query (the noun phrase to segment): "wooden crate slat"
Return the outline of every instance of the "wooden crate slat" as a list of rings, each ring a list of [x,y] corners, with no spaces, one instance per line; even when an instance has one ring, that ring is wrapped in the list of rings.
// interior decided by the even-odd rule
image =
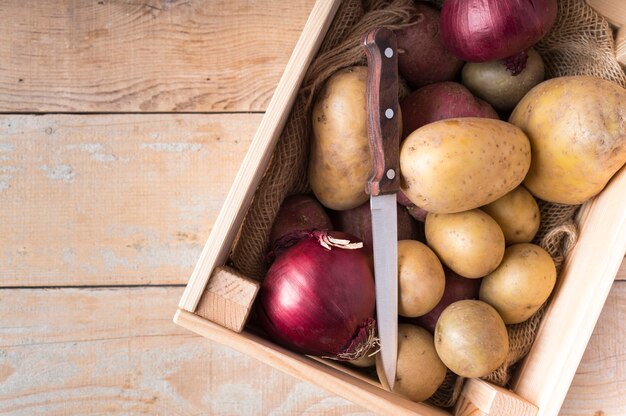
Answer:
[[[262,115],[258,114],[139,115],[0,115],[0,277],[0,286],[45,286],[143,284],[186,284]]]
[[[261,111],[265,110],[313,4],[313,0],[298,0],[286,2],[278,0],[258,0],[253,2],[225,1],[163,1],[129,2],[125,1],[12,0],[0,2],[0,78],[0,112],[154,112]]]

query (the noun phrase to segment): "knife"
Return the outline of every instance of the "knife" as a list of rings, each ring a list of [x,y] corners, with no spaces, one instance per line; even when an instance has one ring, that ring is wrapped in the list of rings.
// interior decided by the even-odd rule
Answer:
[[[367,184],[371,207],[378,338],[380,343],[379,357],[383,374],[379,376],[384,387],[391,391],[395,381],[397,357],[398,306],[397,241],[397,207],[396,194],[399,189],[399,143],[397,41],[393,32],[385,28],[378,28],[366,33],[363,43],[368,63],[367,103],[368,111],[368,132],[372,161],[372,175]]]

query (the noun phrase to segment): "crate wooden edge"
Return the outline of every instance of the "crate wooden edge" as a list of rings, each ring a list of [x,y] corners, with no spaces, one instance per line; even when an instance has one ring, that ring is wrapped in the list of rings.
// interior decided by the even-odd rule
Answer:
[[[451,416],[450,412],[422,403],[414,402],[392,393],[386,391],[376,384],[354,376],[346,372],[307,356],[291,352],[245,330],[241,333],[236,333],[180,308],[175,314],[174,321],[178,325],[211,340],[250,356],[285,373],[318,386],[333,394],[339,395],[370,410],[383,415],[396,416],[406,415],[437,416]]]
[[[181,298],[178,307],[188,311],[195,311],[213,269],[225,263],[255,191],[269,163],[275,144],[283,129],[304,76],[324,38],[339,6],[341,0],[317,0],[313,7],[300,37],[287,64],[282,76],[226,198]]]
[[[561,274],[559,285],[547,308],[531,350],[516,371],[512,390],[539,407],[538,416],[557,415],[568,391],[608,295],[618,270],[626,252],[626,165],[612,179],[604,190],[588,204],[585,216],[581,218],[579,239],[573,251],[568,257]]]

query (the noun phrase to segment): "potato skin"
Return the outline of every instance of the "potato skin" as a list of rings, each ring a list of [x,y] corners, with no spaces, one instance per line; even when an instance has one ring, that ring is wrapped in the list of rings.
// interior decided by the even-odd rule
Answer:
[[[443,266],[435,253],[426,245],[416,240],[400,240],[398,244],[398,314],[407,317],[415,317],[423,315],[432,310],[439,302],[443,295],[446,281]]]
[[[312,133],[308,172],[310,184],[316,197],[325,207],[336,210],[344,210],[354,208],[366,202],[368,198],[365,188],[371,169],[371,160],[367,130],[367,108],[366,97],[367,67],[351,67],[339,71],[329,78],[316,100],[312,114]]]
[[[428,245],[435,251],[441,262],[458,274],[466,278],[479,278],[484,276],[496,269],[502,259],[505,249],[504,234],[495,220],[479,209],[474,209],[458,213],[448,214],[437,214],[429,213],[426,218],[425,225],[425,232]]]
[[[530,318],[549,297],[555,285],[556,279],[556,271],[553,259],[544,249],[534,244],[523,243],[513,245],[507,248],[503,259],[498,268],[482,279],[479,295],[479,299],[488,303],[496,309],[506,324],[513,324],[522,322]]]
[[[426,400],[440,387],[444,380],[447,370],[435,349],[433,335],[426,330],[418,326],[410,324],[398,324],[398,348],[397,369],[393,392],[397,393],[417,402]],[[379,378],[383,380],[382,362],[379,358],[381,354],[377,354],[376,367]]]
[[[565,204],[581,204],[598,194],[610,179],[626,162],[626,90],[611,82],[590,76],[568,76],[547,80],[534,87],[518,104],[508,120],[522,129],[528,136],[532,149],[532,163],[523,184],[536,197],[547,201]]]
[[[539,229],[540,223],[540,211],[537,202],[530,192],[522,186],[518,187],[490,204],[481,207],[481,209],[493,218],[500,226],[504,234],[506,245],[521,243],[531,242]]]
[[[523,180],[530,165],[530,142],[522,130],[506,122],[492,119],[468,117],[443,120],[428,124],[411,133],[402,143],[400,153],[401,185],[403,192],[413,203],[429,212],[440,213],[451,213],[469,210],[490,203],[518,186]]]
[[[440,358],[449,369],[460,376],[471,378],[485,376],[497,368],[504,362],[509,350],[508,334],[504,322],[495,309],[486,303],[479,300],[461,300],[450,305],[443,311],[436,325],[434,337],[436,350]]]

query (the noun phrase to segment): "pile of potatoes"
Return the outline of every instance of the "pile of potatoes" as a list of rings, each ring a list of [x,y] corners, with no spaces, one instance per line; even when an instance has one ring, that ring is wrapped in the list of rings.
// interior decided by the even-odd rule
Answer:
[[[438,36],[438,11],[425,4],[416,3],[416,24],[396,33],[399,47],[399,72],[412,90],[399,104],[401,122],[400,169],[398,267],[399,299],[399,332],[397,375],[394,391],[418,402],[429,398],[441,384],[448,369],[463,377],[483,377],[504,363],[509,347],[506,325],[524,322],[547,301],[556,283],[556,269],[550,254],[533,242],[541,221],[537,199],[562,204],[580,204],[596,196],[626,161],[626,90],[613,83],[590,76],[561,77],[544,81],[542,57],[530,49],[527,70],[516,76],[507,73],[499,61],[478,64],[461,62],[445,50]],[[316,98],[312,112],[312,132],[308,171],[312,194],[309,198],[320,205],[316,210],[328,214],[324,226],[346,231],[365,241],[371,250],[371,228],[366,187],[372,167],[367,133],[366,66],[353,66],[334,73]],[[374,366],[374,355],[352,362],[358,367]]]

